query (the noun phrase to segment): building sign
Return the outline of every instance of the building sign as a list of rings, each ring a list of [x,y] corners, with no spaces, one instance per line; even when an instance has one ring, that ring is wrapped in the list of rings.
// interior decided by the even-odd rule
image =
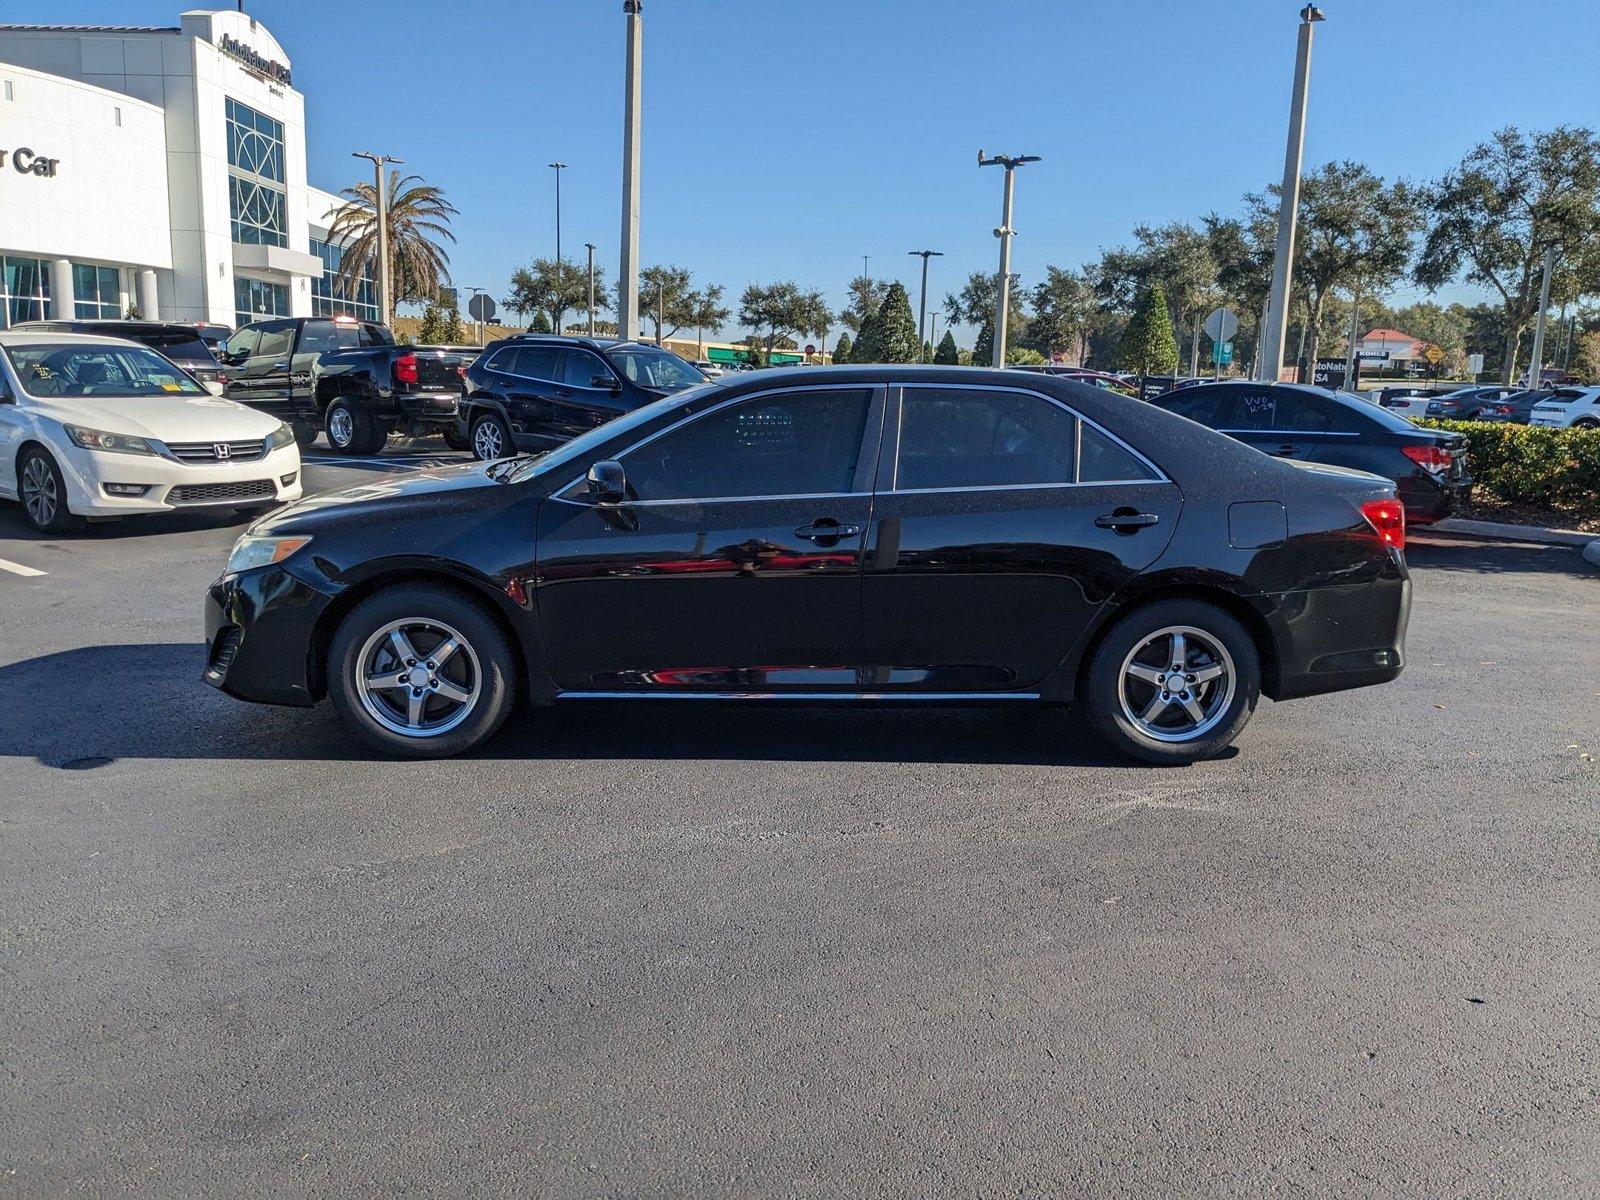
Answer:
[[[1336,391],[1352,389],[1359,379],[1360,367],[1360,359],[1356,364],[1356,380],[1347,379],[1347,364],[1344,358],[1318,358],[1314,363],[1313,380],[1314,385]]]
[[[0,150],[0,168],[8,162],[18,174],[28,174],[45,178],[55,177],[61,160],[38,155],[30,148],[20,147],[13,151]]]
[[[231,35],[223,34],[219,47],[222,52],[236,59],[252,71],[269,77],[287,85],[291,85],[291,74],[288,65],[266,58],[258,53],[251,47],[235,39]]]

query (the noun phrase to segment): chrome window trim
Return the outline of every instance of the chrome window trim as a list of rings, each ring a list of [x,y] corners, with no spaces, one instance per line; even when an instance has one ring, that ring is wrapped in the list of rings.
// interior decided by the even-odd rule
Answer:
[[[1359,437],[1363,435],[1359,432],[1343,431],[1324,431],[1261,429],[1242,429],[1216,428],[1216,432],[1230,435],[1251,434],[1292,437]]]
[[[884,383],[834,383],[770,388],[731,397],[700,412],[689,414],[617,452],[610,461],[623,462],[626,456],[662,437],[694,421],[708,416],[730,406],[767,396],[839,390],[863,390],[869,393],[869,415],[874,392],[884,388]],[[627,506],[788,499],[798,498],[872,495],[872,493],[831,492],[796,496],[749,496],[702,498],[686,498],[658,501],[627,501]],[[588,480],[586,472],[551,493],[551,498],[589,508],[593,505],[568,497],[565,493]]]
[[[899,406],[900,429],[896,431],[895,446],[896,457],[890,491],[897,494],[923,494],[947,492],[996,491],[1093,486],[1123,486],[1135,484],[1172,483],[1170,477],[1145,455],[1097,422],[1056,398],[1028,388],[991,384],[938,384],[918,382],[899,384],[902,393],[914,390],[950,391],[954,390],[1004,392],[1035,397],[1059,408],[1075,419],[1073,461],[1075,480],[1068,482],[1053,482],[1038,484],[1011,484],[967,485],[943,488],[901,488],[898,484],[900,466],[899,455],[905,408],[903,401]],[[1081,473],[1082,425],[1088,425],[1126,451],[1153,471],[1157,478],[1079,482],[1075,477]]]

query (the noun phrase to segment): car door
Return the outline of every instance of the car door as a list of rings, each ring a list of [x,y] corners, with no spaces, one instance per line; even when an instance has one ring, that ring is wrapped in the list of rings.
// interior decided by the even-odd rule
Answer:
[[[1109,597],[1161,554],[1171,537],[1182,505],[1181,492],[1154,464],[1053,397],[1019,388],[915,385],[891,392],[863,576],[863,609],[870,688],[892,692],[1028,691],[1053,670]]]
[[[256,327],[259,337],[242,369],[247,402],[274,410],[283,408],[290,398],[291,357],[295,334],[294,321],[260,322]]]
[[[1217,417],[1218,430],[1271,455],[1305,461],[1311,458],[1328,425],[1329,414],[1318,410],[1307,393],[1296,388],[1280,386],[1245,386],[1230,388],[1227,401],[1220,407]]]
[[[858,687],[862,662],[861,560],[882,418],[882,389],[859,384],[785,389],[722,401],[646,439],[617,457],[628,477],[628,499],[610,504],[591,501],[581,476],[542,504],[538,515],[538,608],[549,672],[562,691],[594,693],[741,692],[850,692]]]
[[[231,335],[223,345],[220,360],[227,377],[225,396],[236,401],[249,402],[253,382],[247,375],[245,369],[259,341],[260,331],[257,326],[251,325],[240,329]]]
[[[18,481],[16,471],[18,453],[27,434],[27,418],[21,408],[20,398],[9,383],[4,368],[0,366],[0,493],[14,498],[18,493]]]
[[[553,391],[548,420],[549,427],[554,435],[565,441],[605,423],[622,412],[621,385],[616,375],[600,356],[582,348],[569,347],[563,351],[558,384]],[[606,380],[605,386],[595,386],[597,380]]]
[[[291,393],[301,396],[309,395],[313,386],[316,364],[323,354],[356,347],[360,339],[357,326],[353,323],[340,323],[328,318],[303,321],[289,357],[290,367],[288,386]]]
[[[515,439],[521,444],[530,444],[544,449],[568,440],[557,434],[552,414],[552,404],[560,362],[561,350],[558,346],[534,345],[515,347],[505,370],[504,408]]]

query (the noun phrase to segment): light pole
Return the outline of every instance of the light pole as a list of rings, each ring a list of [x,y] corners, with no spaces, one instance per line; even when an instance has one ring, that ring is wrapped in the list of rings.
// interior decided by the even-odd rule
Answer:
[[[594,243],[585,243],[588,256],[588,305],[587,334],[592,338],[595,334],[595,320],[596,298],[595,273],[594,259],[596,248]]]
[[[1359,330],[1361,289],[1359,278],[1353,287],[1351,321],[1346,361],[1345,382],[1344,390],[1357,391],[1359,358]]]
[[[1281,367],[1287,331],[1288,301],[1292,277],[1292,259],[1297,220],[1304,141],[1304,126],[1314,25],[1326,19],[1322,10],[1314,4],[1307,4],[1301,11],[1290,115],[1267,328],[1259,355],[1258,380],[1276,382]]]
[[[1001,244],[993,342],[992,366],[999,368],[1005,364],[1009,305],[1011,239],[1016,234],[1011,224],[1013,211],[1014,185],[1014,172],[1017,167],[1040,160],[1040,156],[1012,156],[996,155],[986,159],[981,149],[977,158],[979,167],[998,165],[1005,167],[1005,176],[1002,225],[993,231]]]
[[[866,254],[862,254],[863,268],[863,278],[870,280],[868,269],[868,265],[870,258],[870,256]]]
[[[929,343],[933,347],[935,356],[937,353],[937,323],[939,315],[936,309],[931,315],[931,319]]]
[[[1543,270],[1539,310],[1536,323],[1528,377],[1529,390],[1538,389],[1542,384],[1542,359],[1544,343],[1546,312],[1549,306],[1552,277],[1556,256],[1556,248],[1552,245],[1546,248],[1543,258]]]
[[[484,323],[481,318],[476,321],[477,327],[478,342],[481,347],[484,343]],[[468,290],[475,296],[484,292],[487,289],[474,285],[468,285]],[[471,306],[469,301],[469,312]]]
[[[567,168],[567,164],[559,161],[547,164],[555,173],[555,228],[557,297],[565,286],[561,231],[561,172]],[[555,324],[555,333],[560,334],[562,330],[561,326],[564,309],[558,311]]]
[[[642,99],[642,0],[623,0],[623,10],[627,19],[625,77],[622,189],[621,258],[618,288],[618,320],[620,338],[635,341],[639,335],[638,287],[640,219],[640,138]]]
[[[928,266],[930,258],[934,256],[943,256],[943,252],[928,250],[907,252],[912,256],[919,256],[922,260],[921,293],[919,312],[918,334],[919,352],[925,341],[925,333],[927,310],[927,304]]]
[[[386,325],[390,323],[391,282],[389,276],[389,255],[387,219],[387,191],[384,179],[383,164],[398,164],[404,161],[395,157],[367,152],[353,152],[352,156],[368,159],[373,163],[375,171],[375,201],[378,236],[378,253],[377,276],[380,322]]]
[[[664,276],[658,280],[658,290],[657,335],[656,340],[658,347],[663,345],[664,327]]]

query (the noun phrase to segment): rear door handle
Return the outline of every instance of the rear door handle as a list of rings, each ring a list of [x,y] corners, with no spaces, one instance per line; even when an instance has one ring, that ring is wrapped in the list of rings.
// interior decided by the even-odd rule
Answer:
[[[1275,456],[1291,456],[1298,452],[1298,446],[1291,444],[1287,444],[1281,446],[1270,452]]]
[[[1123,531],[1128,531],[1157,524],[1159,520],[1159,514],[1120,511],[1095,517],[1095,523],[1097,527]]]
[[[852,524],[843,524],[827,519],[821,519],[811,525],[797,528],[794,532],[797,537],[815,541],[834,540],[857,536],[860,532],[859,526]]]

